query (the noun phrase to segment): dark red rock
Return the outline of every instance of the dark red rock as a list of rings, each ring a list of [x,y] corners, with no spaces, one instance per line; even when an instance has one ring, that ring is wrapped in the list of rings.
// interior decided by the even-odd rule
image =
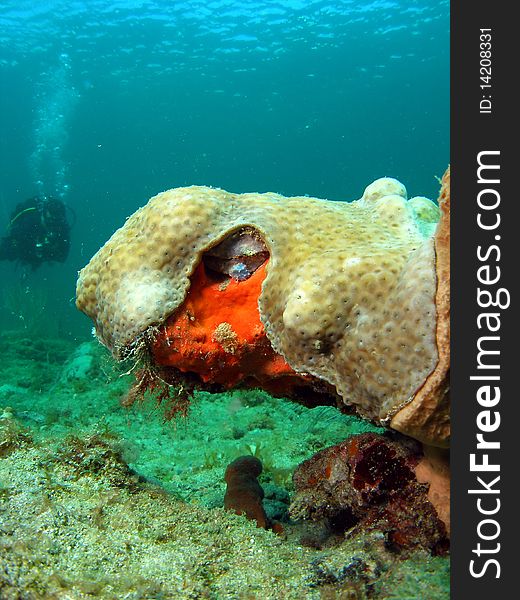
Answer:
[[[422,455],[420,445],[403,437],[398,441],[385,435],[368,433],[352,437],[341,443],[321,451],[298,467],[293,477],[296,493],[291,504],[290,513],[293,519],[326,520],[331,531],[346,531],[381,530],[385,535],[388,546],[397,550],[419,547],[438,553],[445,551],[448,546],[445,524],[439,519],[434,507],[427,497],[428,485],[417,482],[414,470]]]

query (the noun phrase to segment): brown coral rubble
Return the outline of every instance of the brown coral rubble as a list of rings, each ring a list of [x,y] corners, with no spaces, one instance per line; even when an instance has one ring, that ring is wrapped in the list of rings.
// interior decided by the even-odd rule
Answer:
[[[420,448],[414,443],[407,445],[373,433],[355,436],[337,445],[321,451],[298,467],[293,477],[296,493],[291,505],[291,516],[295,519],[326,520],[335,523],[341,522],[345,530],[378,530],[383,532],[388,546],[400,550],[418,547],[442,554],[449,547],[445,525],[427,496],[428,486],[417,481],[415,470],[421,456]]]

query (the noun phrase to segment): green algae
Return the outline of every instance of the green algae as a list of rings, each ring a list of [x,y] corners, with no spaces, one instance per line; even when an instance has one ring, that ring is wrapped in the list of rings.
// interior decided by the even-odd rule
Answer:
[[[298,464],[318,451],[356,433],[378,429],[359,419],[339,414],[335,409],[324,407],[310,410],[259,391],[235,391],[223,394],[196,393],[187,419],[164,422],[161,409],[152,399],[126,410],[119,403],[132,381],[95,341],[77,345],[60,340],[48,340],[36,340],[20,351],[18,337],[3,335],[7,359],[1,367],[0,408],[4,430],[23,434],[0,461],[0,598],[406,598],[411,597],[448,598],[449,560],[418,553],[404,558],[391,553],[376,534],[348,538],[339,546],[318,550],[303,546],[287,522],[285,538],[278,536],[222,509],[224,492],[223,473],[228,463],[241,454],[255,454],[265,463],[261,481],[266,491],[266,509],[270,517],[284,521],[292,488],[291,473]],[[22,376],[28,366],[33,379]]]

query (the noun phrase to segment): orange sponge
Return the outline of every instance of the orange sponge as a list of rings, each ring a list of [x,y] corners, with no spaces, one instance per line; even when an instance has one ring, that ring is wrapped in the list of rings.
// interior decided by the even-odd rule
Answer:
[[[258,300],[266,271],[266,261],[248,279],[241,281],[212,275],[202,261],[192,276],[190,290],[183,305],[167,320],[155,341],[153,348],[154,359],[159,365],[176,367],[183,372],[194,372],[206,383],[216,383],[230,388],[240,383],[271,389],[278,386],[278,392],[282,393],[296,381],[300,383],[306,378],[295,373],[282,356],[273,351],[260,319]]]

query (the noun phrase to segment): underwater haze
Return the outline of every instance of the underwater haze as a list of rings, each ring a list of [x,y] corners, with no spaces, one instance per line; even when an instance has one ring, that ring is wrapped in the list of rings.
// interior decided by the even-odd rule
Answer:
[[[53,325],[61,335],[84,335],[91,326],[73,307],[75,274],[123,221],[154,194],[172,187],[197,184],[217,186],[235,192],[257,191],[343,200],[359,199],[366,185],[378,177],[391,176],[405,183],[410,195],[438,196],[438,181],[449,161],[449,2],[426,0],[330,1],[326,0],[246,1],[64,1],[24,0],[0,3],[0,156],[0,227],[6,228],[13,206],[36,194],[56,195],[66,201],[73,224],[71,252],[68,261],[25,274],[20,266],[0,262],[2,282],[36,291],[53,305]]]
[[[426,498],[427,486],[418,483],[380,426],[331,406],[305,406],[255,389],[190,389],[190,379],[161,388],[155,366],[137,358],[119,363],[92,335],[92,322],[75,308],[76,275],[130,215],[161,190],[196,184],[222,188],[231,192],[275,192],[288,196],[309,196],[347,202],[358,199],[373,180],[389,175],[404,183],[410,196],[438,197],[441,177],[449,162],[449,2],[445,0],[147,0],[0,0],[0,257],[17,231],[16,248],[34,248],[35,236],[23,235],[23,225],[37,213],[35,206],[19,204],[37,195],[62,200],[72,229],[67,260],[32,268],[19,262],[0,260],[0,599],[160,600],[249,598],[263,600],[322,600],[326,598],[448,600],[450,572],[446,530]],[[340,512],[316,522],[289,511],[298,489],[292,474],[319,452],[346,441],[357,461],[357,435],[363,435],[358,456],[375,451],[377,466],[392,485],[374,475],[375,505],[355,518],[339,500]],[[242,493],[238,456],[263,465],[263,472],[246,482],[267,529],[235,512]],[[412,439],[404,443],[410,465],[420,458]],[[391,537],[394,522],[406,533]],[[320,403],[313,389],[306,401]],[[376,526],[369,523],[381,506]]]

